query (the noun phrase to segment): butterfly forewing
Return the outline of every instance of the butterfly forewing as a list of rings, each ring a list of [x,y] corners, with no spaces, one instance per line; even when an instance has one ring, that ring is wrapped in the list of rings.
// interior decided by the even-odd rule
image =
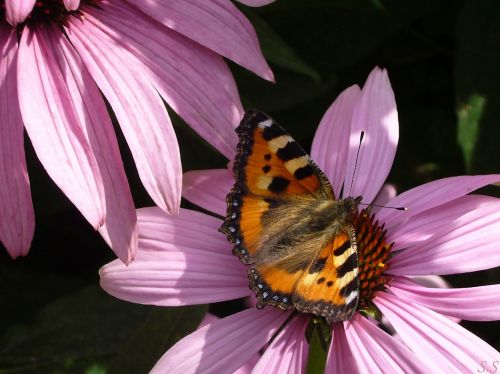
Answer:
[[[239,137],[239,143],[233,169],[235,180],[235,185],[227,197],[227,213],[225,221],[221,229],[235,246],[234,253],[238,255],[243,262],[248,263],[253,255],[259,251],[259,243],[262,239],[262,226],[261,219],[263,215],[275,206],[279,205],[290,196],[316,193],[329,198],[333,198],[333,191],[326,177],[310,159],[306,152],[295,142],[291,136],[272,119],[265,114],[257,111],[247,111],[239,126],[236,130]]]

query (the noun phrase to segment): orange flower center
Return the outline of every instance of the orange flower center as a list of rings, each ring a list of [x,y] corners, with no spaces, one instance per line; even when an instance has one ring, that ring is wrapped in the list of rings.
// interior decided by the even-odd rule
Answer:
[[[369,309],[372,305],[371,301],[377,291],[381,290],[385,287],[386,281],[384,274],[387,269],[388,265],[389,254],[394,243],[387,243],[386,238],[386,231],[383,225],[379,225],[378,221],[374,221],[374,216],[365,209],[355,216],[353,224],[355,228],[356,234],[358,257],[358,265],[360,285],[360,301],[358,305],[358,310],[364,310]]]

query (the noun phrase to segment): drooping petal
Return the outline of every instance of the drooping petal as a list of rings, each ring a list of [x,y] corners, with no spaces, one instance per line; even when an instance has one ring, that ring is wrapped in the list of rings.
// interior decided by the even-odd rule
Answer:
[[[88,140],[76,114],[75,107],[80,104],[73,101],[64,74],[70,74],[62,70],[57,52],[60,43],[64,42],[64,36],[58,29],[45,25],[24,28],[19,47],[18,76],[19,101],[24,124],[37,155],[49,175],[91,224],[97,229],[104,223],[105,209],[103,184],[97,163]]]
[[[230,373],[239,368],[260,349],[264,346],[287,318],[289,314],[272,308],[260,310],[255,308],[251,308],[207,325],[181,340],[165,353],[152,370],[150,374],[177,373],[189,374],[194,373]]]
[[[450,288],[452,287],[449,282],[446,281],[443,277],[436,275],[428,275],[424,276],[412,276],[408,278],[414,281],[418,284],[425,287],[436,288]]]
[[[61,38],[58,45],[60,49],[55,51],[58,55],[58,62],[68,89],[68,93],[74,105],[74,111],[82,128],[88,139],[98,164],[104,187],[106,210],[105,225],[98,229],[107,242],[120,259],[127,264],[132,260],[137,247],[137,221],[135,209],[125,172],[121,159],[115,133],[103,99],[96,85],[75,50],[69,43],[66,38]]]
[[[246,5],[254,7],[258,7],[262,6],[267,5],[277,0],[236,0]]]
[[[392,209],[383,209],[377,215],[377,219],[386,223],[386,227],[390,227],[395,226],[426,210],[433,208],[454,200],[484,186],[500,181],[500,175],[477,175],[475,176],[460,176],[445,178],[434,181],[418,186],[399,195],[390,202],[390,206],[407,207],[407,211],[400,211]]]
[[[354,108],[362,92],[356,84],[343,91],[329,108],[323,117],[318,127],[312,143],[311,152],[311,157],[326,175],[331,183],[336,197],[340,197],[340,192],[346,177],[345,173],[348,155],[351,126],[350,128]]]
[[[470,332],[443,316],[417,304],[406,301],[390,294],[380,292],[374,300],[384,315],[392,325],[404,343],[419,357],[425,358],[426,362],[433,370],[427,372],[469,372],[474,368],[480,369],[481,362],[487,362],[491,370],[491,365],[500,355],[496,350]]]
[[[230,191],[234,183],[234,179],[231,172],[226,169],[216,169],[210,170],[191,171],[184,174],[183,185],[183,197],[195,204],[207,210],[224,217],[226,214],[226,196]]]
[[[417,356],[406,347],[374,324],[358,314],[356,314],[353,319],[344,324],[346,337],[354,358],[361,373],[428,373],[432,372],[431,368],[426,366],[425,361]]]
[[[156,204],[167,212],[177,212],[180,204],[182,178],[180,156],[176,137],[166,110],[157,92],[151,85],[149,81],[144,79],[144,67],[129,53],[106,35],[90,24],[79,19],[71,18],[65,30],[93,78],[109,102],[118,120],[135,161],[139,175],[144,186]]]
[[[230,1],[224,0],[198,1],[200,0],[169,1],[153,0],[141,2],[126,0],[131,4],[144,12],[157,21],[204,46],[250,70],[268,80],[274,80],[273,74],[262,54],[254,29],[247,19]]]
[[[305,371],[307,360],[309,345],[305,337],[305,330],[310,318],[303,316],[298,316],[288,322],[282,330],[266,349],[263,355],[254,368],[252,374],[282,373],[301,374]]]
[[[396,151],[399,134],[398,116],[394,94],[386,70],[375,68],[370,74],[363,88],[359,99],[354,108],[352,119],[348,159],[344,182],[349,187],[353,179],[353,185],[351,196],[363,196],[363,203],[371,203],[384,183],[392,166]],[[360,134],[364,130],[364,137],[360,147]],[[359,148],[359,155],[355,173],[356,156]]]
[[[234,80],[230,71],[221,57],[213,52],[167,28],[160,25],[149,17],[138,14],[138,10],[124,2],[101,2],[100,8],[86,7],[86,23],[101,30],[124,48],[131,51],[146,67],[141,73],[150,80],[156,89],[172,108],[196,131],[206,140],[228,158],[233,159],[236,150],[237,138],[234,129],[240,121],[243,112]]]
[[[394,277],[390,283],[390,288],[392,292],[402,299],[422,305],[444,315],[451,316],[467,320],[485,321],[500,320],[500,285],[494,285],[466,288],[434,288],[424,287],[404,277]]]
[[[449,231],[451,226],[455,226],[460,218],[478,208],[482,205],[488,205],[490,202],[494,204],[497,199],[491,197],[479,195],[465,195],[447,203],[425,211],[411,217],[411,219],[402,224],[395,227],[388,232],[388,242],[396,242],[391,250],[395,251],[407,248],[423,242],[435,235],[436,237]]]
[[[423,275],[436,274],[440,275],[461,273],[492,268],[500,265],[500,251],[498,251],[498,243],[500,239],[500,199],[483,197],[476,199],[476,208],[461,216],[457,217],[447,225],[442,227],[426,240],[406,249],[399,251],[391,258],[388,273],[396,275]]]
[[[24,129],[19,106],[17,84],[17,39],[15,29],[8,28],[5,24],[0,24],[0,53],[2,57],[0,61],[0,208],[0,239],[12,258],[27,254],[33,237],[35,221],[32,203],[24,150]]]
[[[70,11],[77,10],[80,4],[80,0],[64,0],[64,4],[66,8],[66,9]]]
[[[5,0],[5,15],[7,22],[14,26],[18,24],[23,22],[31,12],[35,6],[36,0]]]
[[[373,202],[374,204],[381,205],[385,206],[390,200],[394,199],[397,194],[397,192],[395,186],[391,184],[384,184],[383,186],[375,198]],[[377,211],[383,208],[378,207],[374,207],[378,209]]]
[[[359,373],[359,370],[348,343],[347,340],[344,327],[345,323],[337,323],[333,325],[332,332],[332,341],[330,345],[325,368],[325,374]]]
[[[405,279],[409,279],[417,283],[417,284],[426,288],[442,288],[447,289],[453,286],[442,277],[437,275],[426,275],[424,276],[414,276],[404,277]],[[449,319],[456,323],[461,323],[462,318],[453,317],[453,316],[446,315]],[[403,277],[398,277],[399,280]]]
[[[138,210],[139,240],[139,248],[134,262],[127,266],[116,260],[100,269],[101,285],[105,291],[118,298],[136,303],[171,306],[210,303],[240,298],[250,295],[245,266],[231,252],[231,247],[222,234],[216,230],[222,224],[220,220],[198,212],[181,209],[179,216],[170,216],[158,208],[147,208]]]

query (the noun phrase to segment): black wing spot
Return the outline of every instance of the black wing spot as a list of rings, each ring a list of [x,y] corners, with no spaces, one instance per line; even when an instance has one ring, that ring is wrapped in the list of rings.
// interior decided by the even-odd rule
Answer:
[[[271,154],[267,153],[269,154],[265,154],[264,156],[264,158],[266,161],[270,161],[271,159]]]
[[[326,278],[322,277],[317,280],[317,284],[321,284],[326,280],[324,279]]]
[[[344,254],[351,246],[350,241],[346,240],[342,245],[334,250],[334,252],[333,252],[335,256],[340,256]]]
[[[275,193],[279,193],[284,192],[290,183],[290,180],[287,179],[279,176],[277,176],[273,178],[271,183],[269,184],[268,189],[271,192]]]
[[[296,169],[294,173],[294,177],[299,180],[305,179],[306,178],[314,174],[314,170],[313,169],[310,165],[306,165],[306,166]]]
[[[341,278],[349,272],[357,268],[357,254],[354,252],[349,256],[343,264],[336,269],[338,278]]]
[[[305,153],[298,144],[293,141],[292,142],[288,142],[285,146],[285,147],[279,149],[276,154],[279,158],[285,162],[305,155]]]
[[[266,165],[262,167],[262,169],[264,173],[268,173],[271,169],[272,168],[268,165]]]
[[[282,135],[283,135],[283,132],[278,126],[272,125],[268,127],[265,127],[262,134],[263,138],[267,141],[269,141]]]
[[[333,281],[329,281],[326,283],[327,287],[331,287],[333,285]]]
[[[349,295],[354,291],[358,291],[359,287],[359,283],[356,278],[349,282],[348,284],[341,288],[340,293],[343,297],[347,297]]]

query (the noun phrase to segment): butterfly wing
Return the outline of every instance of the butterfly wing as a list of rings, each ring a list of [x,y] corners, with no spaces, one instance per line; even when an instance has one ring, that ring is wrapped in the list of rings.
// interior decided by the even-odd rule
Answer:
[[[356,238],[353,226],[349,226],[340,229],[337,235],[326,245],[322,248],[318,255],[301,275],[295,284],[292,296],[292,304],[301,312],[324,316],[329,323],[350,319],[358,306],[359,294],[358,261]]]
[[[292,137],[271,118],[265,114],[251,109],[245,113],[240,125],[236,130],[239,136],[239,142],[233,170],[235,178],[234,187],[227,197],[227,215],[221,230],[235,246],[233,252],[245,263],[252,263],[252,256],[258,252],[264,236],[262,220],[264,215],[281,205],[290,197],[308,194],[318,194],[326,198],[334,199],[333,191],[326,177],[312,161],[304,150],[294,141]]]
[[[235,184],[227,199],[227,215],[221,230],[234,245],[233,252],[245,263],[254,265],[249,271],[250,286],[258,297],[258,307],[272,305],[284,309],[295,307],[300,311],[324,316],[329,322],[348,319],[356,308],[358,300],[357,256],[354,231],[339,225],[337,232],[326,237],[319,228],[316,233],[311,225],[304,221],[304,217],[312,216],[308,210],[334,199],[334,193],[327,179],[321,171],[310,159],[306,152],[271,117],[256,111],[248,111],[237,129],[239,137],[238,150],[234,166]]]
[[[250,285],[257,296],[258,301],[257,306],[273,305],[283,309],[294,307],[301,312],[323,316],[330,323],[349,319],[355,311],[359,300],[359,285],[357,247],[354,230],[351,225],[344,228],[340,228],[333,238],[320,249],[314,257],[306,256],[297,256],[300,261],[291,261],[286,256],[279,262],[259,263],[249,272]]]

